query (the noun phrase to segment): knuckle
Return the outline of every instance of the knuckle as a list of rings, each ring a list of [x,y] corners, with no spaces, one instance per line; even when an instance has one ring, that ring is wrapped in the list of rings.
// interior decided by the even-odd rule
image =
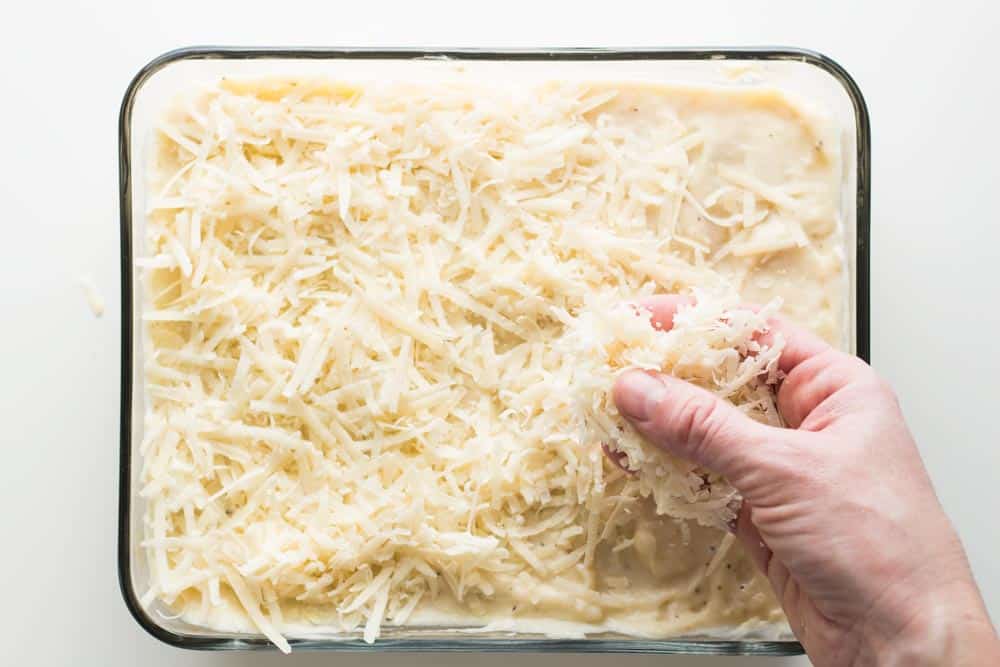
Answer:
[[[881,410],[887,407],[895,409],[899,409],[899,403],[897,395],[891,384],[886,380],[872,371],[863,381],[859,383],[858,390],[859,398],[864,397],[870,407],[876,407]]]
[[[703,454],[707,443],[711,442],[720,428],[718,416],[719,404],[713,397],[703,394],[695,394],[684,398],[677,408],[675,425],[673,429],[673,436],[678,440],[677,444],[683,447],[694,457],[699,457]]]
[[[792,422],[802,422],[809,431],[822,430],[826,425],[840,416],[844,402],[853,403],[864,398],[873,404],[884,407],[895,400],[892,390],[866,363],[856,357],[837,350],[829,349],[804,362],[794,369],[785,380],[779,391],[779,408],[787,410]]]
[[[876,376],[876,390],[880,398],[894,405],[898,405],[898,397],[892,385],[885,379],[880,376]]]
[[[810,486],[820,477],[824,466],[822,459],[808,441],[801,440],[794,437],[789,437],[771,444],[771,455],[766,458],[765,464],[771,476],[799,485]]]

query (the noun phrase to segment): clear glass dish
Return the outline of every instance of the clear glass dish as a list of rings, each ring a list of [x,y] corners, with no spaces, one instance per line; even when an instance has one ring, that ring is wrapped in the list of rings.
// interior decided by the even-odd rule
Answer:
[[[139,600],[147,575],[145,559],[140,549],[142,501],[138,494],[138,446],[142,439],[144,399],[142,389],[143,352],[140,331],[142,302],[132,261],[142,253],[145,152],[153,122],[174,94],[195,82],[230,76],[326,74],[337,77],[370,76],[387,77],[437,76],[444,66],[474,76],[517,76],[519,80],[572,78],[634,80],[726,86],[774,85],[822,107],[841,126],[845,167],[842,210],[849,282],[846,347],[866,361],[869,353],[869,306],[870,144],[868,112],[858,87],[842,67],[825,56],[805,50],[781,48],[719,48],[634,50],[568,49],[526,51],[434,50],[373,50],[194,47],[168,52],[151,61],[136,74],[124,95],[119,120],[119,182],[120,190],[122,331],[118,567],[121,590],[127,606],[139,625],[160,640],[178,647],[209,650],[234,649],[268,650],[274,647],[260,635],[216,632],[175,619],[155,602],[145,607]],[[375,644],[366,644],[360,637],[316,631],[308,636],[288,636],[293,649],[357,651],[534,651],[789,655],[803,652],[795,641],[724,640],[703,636],[650,640],[612,634],[594,635],[581,639],[554,639],[539,635],[478,632],[446,627],[388,627]]]

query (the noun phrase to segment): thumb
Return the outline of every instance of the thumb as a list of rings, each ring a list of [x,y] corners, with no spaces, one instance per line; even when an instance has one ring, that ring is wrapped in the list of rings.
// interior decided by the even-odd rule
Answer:
[[[738,489],[746,495],[761,481],[759,474],[768,468],[769,451],[776,438],[780,438],[780,431],[755,421],[741,412],[731,404],[703,389],[682,380],[657,373],[634,370],[622,374],[616,381],[613,394],[618,409],[650,443],[725,476]]]

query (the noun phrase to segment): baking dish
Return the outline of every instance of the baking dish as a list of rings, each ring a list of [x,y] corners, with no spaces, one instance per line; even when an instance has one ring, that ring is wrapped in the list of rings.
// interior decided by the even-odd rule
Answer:
[[[127,607],[142,627],[158,638],[175,646],[203,649],[266,649],[270,644],[261,636],[210,631],[175,619],[155,602],[146,607],[138,600],[144,589],[145,561],[140,549],[141,501],[137,493],[138,445],[142,438],[142,343],[138,333],[142,306],[132,261],[142,253],[145,152],[153,122],[174,94],[196,82],[226,76],[253,76],[283,74],[388,78],[435,77],[446,71],[479,77],[513,76],[519,81],[570,78],[634,80],[726,86],[774,85],[824,108],[841,129],[845,167],[842,210],[849,281],[846,346],[866,361],[868,354],[869,126],[864,102],[855,83],[840,66],[822,55],[796,49],[724,49],[483,51],[289,49],[273,48],[251,49],[200,47],[168,52],[148,64],[133,78],[122,103],[119,131],[120,202],[122,254],[122,339],[121,448],[118,571]],[[461,628],[389,627],[373,646],[358,637],[315,633],[288,637],[293,648],[369,651],[374,650],[441,650],[627,652],[784,655],[802,652],[798,643],[789,641],[726,640],[706,635],[654,641],[608,634],[570,640],[496,632],[463,632]]]

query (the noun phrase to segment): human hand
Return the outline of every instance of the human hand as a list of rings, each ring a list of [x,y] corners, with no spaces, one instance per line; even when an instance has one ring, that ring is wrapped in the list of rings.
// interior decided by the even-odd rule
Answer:
[[[636,370],[623,374],[615,384],[614,395],[619,410],[649,442],[726,476],[745,499],[734,529],[744,548],[769,579],[798,639],[816,665],[1000,665],[1000,644],[974,582],[961,543],[937,499],[892,389],[865,363],[784,320],[776,319],[762,341],[780,331],[787,343],[778,364],[786,375],[777,392],[777,405],[789,428],[775,428],[755,421],[707,391],[668,376]],[[667,329],[683,297],[661,296],[644,301],[654,322]]]

